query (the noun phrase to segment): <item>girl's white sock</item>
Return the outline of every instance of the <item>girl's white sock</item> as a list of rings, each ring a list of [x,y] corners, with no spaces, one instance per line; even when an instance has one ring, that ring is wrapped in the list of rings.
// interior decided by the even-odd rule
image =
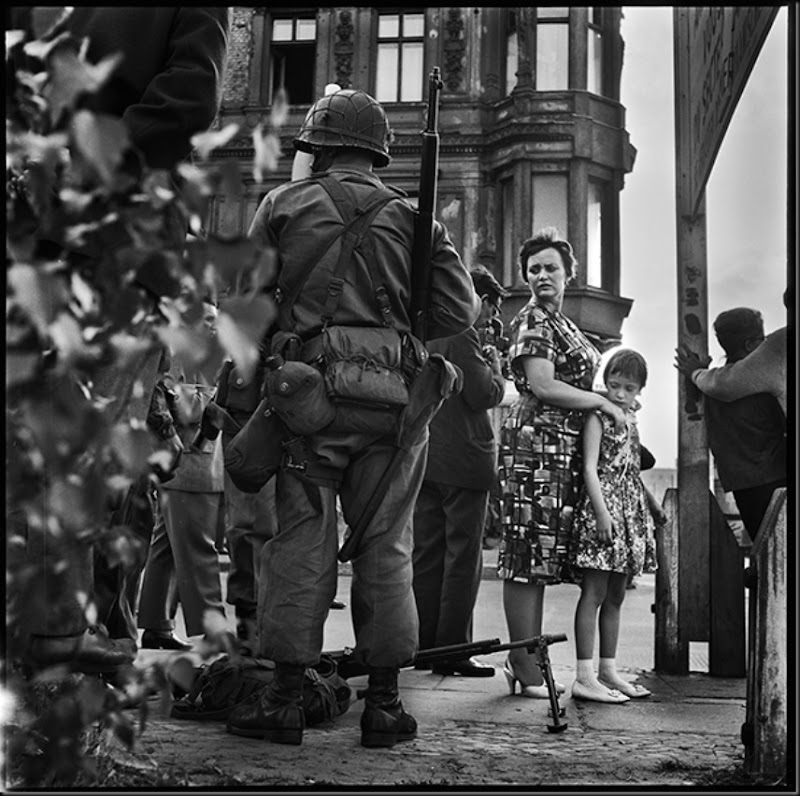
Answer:
[[[578,659],[576,669],[576,680],[587,683],[594,681],[596,678],[594,671],[592,659]]]
[[[616,682],[619,678],[616,668],[616,663],[615,658],[605,658],[601,657],[599,661],[598,678],[611,682]]]

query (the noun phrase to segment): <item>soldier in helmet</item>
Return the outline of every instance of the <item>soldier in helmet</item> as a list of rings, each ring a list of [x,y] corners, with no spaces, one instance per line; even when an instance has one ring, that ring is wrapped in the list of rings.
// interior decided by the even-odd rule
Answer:
[[[287,338],[303,343],[299,359],[325,369],[329,396],[338,377],[356,363],[358,374],[350,386],[365,390],[383,373],[387,385],[398,368],[412,375],[427,353],[410,335],[411,256],[415,210],[402,191],[385,186],[372,169],[389,165],[389,124],[382,106],[362,90],[339,90],[317,101],[310,110],[293,145],[313,156],[311,177],[275,188],[261,201],[249,233],[254,240],[275,248],[279,264],[276,287],[279,314],[272,340],[272,352]],[[336,416],[327,426],[292,441],[288,462],[278,471],[276,489],[278,529],[261,554],[266,585],[259,597],[259,654],[276,662],[275,682],[256,699],[234,710],[227,724],[231,733],[299,745],[304,726],[299,700],[304,669],[318,662],[323,640],[323,626],[336,590],[338,569],[337,494],[347,523],[358,517],[395,450],[396,410],[364,393],[336,403]],[[382,748],[416,737],[416,720],[404,710],[398,692],[398,671],[417,652],[418,622],[412,586],[413,508],[424,476],[427,433],[412,449],[370,520],[353,564],[351,604],[356,643],[354,655],[369,671],[361,729],[362,745]],[[454,335],[470,328],[481,309],[469,274],[442,225],[434,221],[428,327],[430,338]],[[333,340],[345,340],[353,353],[331,364]],[[403,342],[401,361],[389,363],[392,335]]]

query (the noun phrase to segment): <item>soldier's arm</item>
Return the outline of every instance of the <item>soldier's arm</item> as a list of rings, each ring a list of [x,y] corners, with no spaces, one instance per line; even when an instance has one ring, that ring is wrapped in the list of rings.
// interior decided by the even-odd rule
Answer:
[[[452,243],[446,230],[440,223],[434,221],[431,263],[431,283],[429,340],[459,334],[473,325],[480,312],[480,299],[475,292],[470,274]]]

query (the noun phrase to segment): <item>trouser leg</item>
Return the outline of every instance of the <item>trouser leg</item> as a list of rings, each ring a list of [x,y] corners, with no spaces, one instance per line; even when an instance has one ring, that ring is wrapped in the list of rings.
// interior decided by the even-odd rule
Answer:
[[[258,493],[248,494],[237,489],[226,473],[225,480],[225,492],[226,534],[230,563],[227,585],[226,601],[235,607],[237,618],[255,618],[257,613],[259,568],[261,548],[273,536],[277,518],[275,503],[275,478],[271,479]]]
[[[352,595],[352,615],[356,641],[355,655],[368,666],[378,668],[396,668],[410,661],[416,653],[418,642],[418,620],[413,591],[413,510],[423,480],[428,436],[426,432],[422,441],[403,455],[403,461],[381,502],[368,520],[357,555],[353,560]],[[396,451],[393,445],[374,443],[354,456],[346,470],[341,490],[342,509],[348,525],[354,523]]]
[[[482,574],[482,539],[488,496],[488,492],[449,487],[444,487],[444,510],[447,518],[445,528],[446,540],[438,626],[436,636],[436,646],[469,643],[472,639],[472,617]]]
[[[420,490],[414,510],[413,588],[419,620],[419,649],[428,649],[437,645],[437,631],[439,620],[445,552],[445,516],[442,506],[442,498],[438,484],[425,480]]]
[[[30,631],[32,635],[51,636],[79,635],[87,628],[86,607],[79,598],[81,594],[87,597],[92,594],[93,574],[93,552],[91,546],[72,540],[64,540],[38,528],[27,526],[27,556],[32,565],[44,567],[41,582],[41,610],[32,611]]]
[[[765,515],[775,489],[787,486],[784,479],[775,482],[752,488],[734,491],[733,495],[743,523],[751,539],[755,541],[761,522]]]
[[[148,478],[144,475],[128,491],[119,510],[113,512],[110,519],[112,525],[125,525],[129,527],[138,549],[136,560],[128,565],[118,564],[111,567],[105,556],[96,553],[94,563],[94,585],[99,617],[105,624],[111,637],[137,639],[136,621],[135,617],[139,583],[146,561],[154,524],[153,504],[148,492],[152,488]]]
[[[163,493],[160,492],[155,514],[155,522],[148,557],[145,565],[140,594],[138,614],[138,628],[160,631],[171,631],[174,627],[169,608],[170,587],[174,588],[175,574],[175,564],[161,504]]]
[[[260,655],[285,664],[310,665],[318,661],[323,641],[323,628],[336,588],[338,575],[335,494],[333,489],[305,485],[289,471],[281,470],[276,477],[276,495],[278,522],[275,535],[261,549],[261,570],[264,574],[258,613]],[[317,492],[321,511],[317,511],[309,498],[307,488]]]
[[[216,611],[224,617],[219,570],[219,559],[215,544],[218,514],[222,507],[222,493],[185,492],[178,490],[163,490],[162,508],[174,560],[178,595],[182,607],[187,636],[201,635],[205,631],[204,617],[205,611]]]

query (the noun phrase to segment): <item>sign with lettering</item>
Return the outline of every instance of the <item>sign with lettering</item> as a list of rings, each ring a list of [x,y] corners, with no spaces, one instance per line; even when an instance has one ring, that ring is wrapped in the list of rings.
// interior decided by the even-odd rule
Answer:
[[[676,115],[676,151],[679,182],[683,183],[682,197],[685,204],[680,210],[689,216],[695,213],[725,133],[755,61],[778,11],[779,6],[698,6],[674,8],[675,105]]]

